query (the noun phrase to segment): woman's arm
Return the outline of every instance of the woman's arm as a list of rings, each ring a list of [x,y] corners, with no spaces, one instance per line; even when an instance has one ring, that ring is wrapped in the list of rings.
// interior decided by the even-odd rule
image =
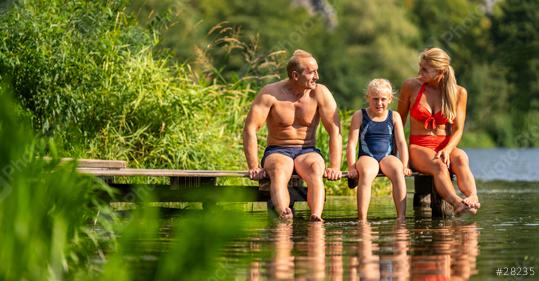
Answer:
[[[443,162],[449,165],[449,157],[454,148],[456,148],[462,138],[464,127],[466,115],[467,97],[467,92],[465,88],[459,86],[457,93],[457,111],[456,116],[451,125],[451,132],[450,139],[447,145],[441,150],[436,154],[436,158],[440,158]]]
[[[404,81],[400,89],[400,94],[398,98],[398,106],[397,110],[401,118],[401,119],[403,126],[403,128],[406,123],[407,117],[409,112],[410,104],[410,98],[412,94],[413,90],[412,89],[412,79],[407,79],[409,80]]]

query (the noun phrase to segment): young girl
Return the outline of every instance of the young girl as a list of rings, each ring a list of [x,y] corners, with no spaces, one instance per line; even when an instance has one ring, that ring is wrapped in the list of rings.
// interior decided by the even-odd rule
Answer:
[[[411,171],[408,167],[408,153],[401,119],[399,113],[387,109],[393,98],[392,86],[387,79],[374,79],[368,84],[367,97],[370,107],[356,111],[352,117],[347,147],[348,177],[352,179],[358,179],[357,203],[358,207],[358,216],[361,221],[366,221],[371,194],[371,186],[372,182],[380,171],[391,180],[393,197],[397,213],[397,217],[400,221],[405,218],[406,202],[406,188],[404,175],[411,176]],[[395,149],[395,143],[400,159],[391,154]],[[356,146],[360,140],[358,158],[356,162]]]

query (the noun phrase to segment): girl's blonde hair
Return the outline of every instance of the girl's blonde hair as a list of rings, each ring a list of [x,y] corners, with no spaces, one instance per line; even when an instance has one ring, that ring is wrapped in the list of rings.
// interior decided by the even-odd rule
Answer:
[[[457,83],[453,69],[450,64],[451,59],[445,51],[439,48],[431,48],[423,51],[420,56],[420,61],[424,61],[436,70],[443,72],[443,78],[441,82],[442,100],[442,112],[451,124],[456,116],[457,90]]]
[[[370,81],[368,85],[367,92],[367,97],[371,95],[371,93],[379,92],[384,93],[388,93],[392,98],[393,96],[393,91],[391,83],[386,79],[381,78],[377,78]]]

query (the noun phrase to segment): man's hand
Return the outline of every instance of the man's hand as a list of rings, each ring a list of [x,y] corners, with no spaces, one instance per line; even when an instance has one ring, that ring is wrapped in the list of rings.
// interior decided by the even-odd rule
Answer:
[[[353,169],[349,169],[348,172],[348,178],[353,179],[357,179],[358,177],[358,173],[356,169],[354,167]]]
[[[328,179],[329,180],[339,180],[342,176],[342,171],[341,173],[340,169],[326,168],[325,170],[324,177]]]
[[[265,170],[262,168],[261,168],[257,167],[259,168],[249,169],[249,178],[252,180],[260,180],[265,178],[266,176]]]

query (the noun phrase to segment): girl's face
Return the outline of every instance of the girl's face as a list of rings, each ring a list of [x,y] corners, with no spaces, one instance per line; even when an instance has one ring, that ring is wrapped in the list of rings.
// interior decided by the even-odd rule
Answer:
[[[373,113],[381,114],[386,112],[388,109],[388,107],[392,100],[392,94],[386,91],[370,91],[368,95],[368,99],[370,111]]]
[[[421,83],[438,84],[443,77],[443,73],[442,75],[441,71],[437,70],[431,66],[431,65],[424,61],[419,62],[419,75],[418,79],[419,79]]]

